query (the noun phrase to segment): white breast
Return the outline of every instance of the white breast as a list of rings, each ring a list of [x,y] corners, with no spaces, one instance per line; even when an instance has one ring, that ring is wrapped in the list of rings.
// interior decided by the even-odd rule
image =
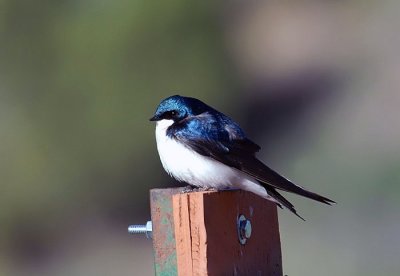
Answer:
[[[161,161],[164,168],[167,172],[179,181],[183,181],[195,186],[204,187],[211,187],[220,186],[226,187],[229,181],[226,180],[226,175],[232,174],[233,176],[232,169],[207,157],[200,155],[192,150],[166,135],[166,130],[174,122],[171,120],[162,120],[157,122],[156,133],[157,146]]]
[[[245,174],[231,167],[225,165],[211,158],[199,154],[166,135],[166,130],[173,124],[173,120],[162,120],[157,122],[156,135],[157,147],[163,167],[169,174],[179,181],[185,182],[194,186],[201,187],[212,187],[220,190],[223,189],[236,188],[250,191],[270,200],[271,198],[263,187],[259,185],[257,181]]]

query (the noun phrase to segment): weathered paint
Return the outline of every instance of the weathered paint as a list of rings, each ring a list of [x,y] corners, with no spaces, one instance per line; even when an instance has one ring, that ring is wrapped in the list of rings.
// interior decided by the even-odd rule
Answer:
[[[154,189],[150,191],[151,210],[151,214],[153,225],[153,242],[155,265],[155,275],[160,276],[170,276],[177,275],[177,262],[175,246],[176,248],[174,229],[172,205],[172,194],[180,193],[183,188],[175,188],[173,189]]]

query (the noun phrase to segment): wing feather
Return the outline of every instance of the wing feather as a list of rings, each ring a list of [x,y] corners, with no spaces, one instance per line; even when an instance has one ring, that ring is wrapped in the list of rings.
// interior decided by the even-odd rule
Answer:
[[[283,196],[276,192],[273,188],[297,194],[329,205],[335,202],[318,194],[309,191],[285,178],[267,166],[255,157],[255,153],[261,149],[257,144],[246,138],[240,127],[229,118],[222,114],[211,114],[205,113],[200,115],[187,118],[184,122],[173,126],[174,130],[170,132],[173,137],[201,155],[210,157],[220,162],[237,169],[247,174],[260,182],[262,186],[268,190],[272,188],[277,198],[280,198],[282,204],[293,208],[291,204],[282,200]],[[227,127],[221,128],[221,124]]]

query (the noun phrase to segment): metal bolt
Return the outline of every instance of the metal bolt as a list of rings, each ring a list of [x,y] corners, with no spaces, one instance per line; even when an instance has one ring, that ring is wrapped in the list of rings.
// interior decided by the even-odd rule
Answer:
[[[147,238],[152,238],[152,221],[147,221],[146,225],[130,225],[128,228],[128,233],[133,234],[145,234]]]
[[[237,229],[238,237],[240,244],[244,245],[251,236],[252,230],[252,228],[250,220],[246,219],[247,218],[243,215],[240,215],[237,220]]]

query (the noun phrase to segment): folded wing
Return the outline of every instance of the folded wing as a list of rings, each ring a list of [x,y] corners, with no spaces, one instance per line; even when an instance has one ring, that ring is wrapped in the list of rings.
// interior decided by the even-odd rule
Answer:
[[[289,209],[293,208],[293,205],[281,196],[275,189],[286,191],[330,205],[336,202],[325,197],[307,190],[304,188],[293,183],[270,168],[256,158],[255,153],[260,150],[259,146],[247,138],[237,124],[223,114],[219,116],[203,114],[201,116],[189,118],[184,125],[178,126],[181,129],[175,132],[174,138],[180,141],[199,154],[210,157],[229,166],[233,167],[247,174],[260,182],[261,185],[268,191],[273,194],[275,193],[279,202]],[[191,136],[191,128],[197,131],[203,131],[202,135],[195,134]],[[222,129],[220,125],[225,123],[226,127]],[[190,128],[190,124],[195,124],[195,127]],[[203,137],[201,140],[197,137]]]

